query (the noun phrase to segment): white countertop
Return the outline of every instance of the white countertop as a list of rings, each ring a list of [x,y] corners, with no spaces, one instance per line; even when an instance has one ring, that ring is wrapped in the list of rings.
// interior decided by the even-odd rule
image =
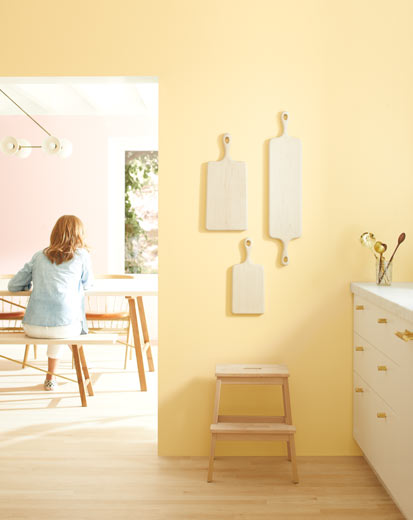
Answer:
[[[398,316],[403,319],[408,320],[413,322],[413,282],[395,282],[390,286],[378,286],[373,282],[351,282],[351,291],[362,298]]]

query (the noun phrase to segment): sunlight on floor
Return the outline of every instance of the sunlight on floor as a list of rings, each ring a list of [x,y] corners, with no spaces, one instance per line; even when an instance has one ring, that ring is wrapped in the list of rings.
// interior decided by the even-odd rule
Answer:
[[[54,392],[43,391],[43,374],[31,368],[22,369],[19,365],[0,359],[0,408],[2,412],[2,419],[0,423],[0,447],[46,437],[74,436],[79,430],[81,435],[92,432],[97,436],[101,433],[106,437],[102,430],[111,429],[111,438],[125,435],[124,430],[135,431],[134,435],[139,434],[140,443],[153,444],[156,450],[157,406],[157,372],[146,372],[148,392],[140,392],[135,358],[129,360],[127,370],[123,369],[124,347],[112,347],[86,346],[85,352],[93,383],[95,396],[88,398],[88,408],[81,408],[77,384],[60,379],[58,390]],[[47,370],[46,346],[39,346],[38,351],[38,359],[34,361],[32,347],[30,353],[28,363]],[[71,354],[68,348],[61,362],[59,373],[76,379],[75,372],[71,367]],[[15,359],[23,359],[24,346],[3,346],[2,354]],[[156,366],[157,348],[153,348],[154,357]]]

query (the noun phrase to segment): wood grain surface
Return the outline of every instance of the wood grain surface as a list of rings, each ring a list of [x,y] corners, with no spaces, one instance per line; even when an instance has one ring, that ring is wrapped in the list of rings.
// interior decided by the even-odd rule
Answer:
[[[250,259],[250,255],[252,244],[252,240],[248,238],[244,240],[246,252],[246,260],[240,264],[234,265],[232,269],[232,312],[235,314],[260,314],[264,313],[264,271],[263,266],[257,264],[253,264]]]
[[[223,136],[223,141],[225,152],[224,158],[219,161],[212,161],[208,162],[207,171],[207,193],[206,216],[206,228],[209,230],[243,230],[247,229],[247,167],[245,162],[237,161],[233,161],[230,157],[229,152],[231,141],[230,133]]]
[[[280,263],[287,266],[289,262],[288,245],[290,241],[301,236],[302,230],[302,148],[301,141],[297,138],[292,137],[287,134],[289,116],[288,112],[282,112],[281,119],[284,133],[279,137],[271,139],[269,145],[269,233],[272,238],[279,239],[283,245],[283,250]]]

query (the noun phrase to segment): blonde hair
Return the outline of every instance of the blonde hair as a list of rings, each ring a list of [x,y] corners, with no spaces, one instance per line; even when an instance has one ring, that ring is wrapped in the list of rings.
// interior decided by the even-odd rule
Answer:
[[[50,245],[44,251],[44,253],[51,262],[58,265],[73,258],[75,253],[78,248],[86,248],[84,227],[82,221],[77,217],[73,215],[64,215],[58,219],[52,230],[50,238]]]

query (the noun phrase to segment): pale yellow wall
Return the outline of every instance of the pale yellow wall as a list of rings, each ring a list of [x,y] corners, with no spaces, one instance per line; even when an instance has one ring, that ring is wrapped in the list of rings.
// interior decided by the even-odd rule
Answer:
[[[216,363],[237,362],[287,363],[290,367],[294,416],[299,454],[359,454],[351,436],[352,326],[350,280],[373,280],[372,256],[357,243],[362,231],[374,230],[379,238],[393,245],[401,230],[409,235],[393,267],[396,280],[412,278],[413,108],[413,1],[343,1],[227,0],[187,1],[87,0],[66,2],[22,0],[15,4],[1,0],[0,39],[0,73],[4,75],[157,75],[160,81],[160,389],[159,448],[162,455],[203,455],[207,454]],[[280,246],[267,235],[267,140],[279,134],[279,112],[290,110],[290,134],[302,138],[304,158],[303,179],[303,237],[290,245],[290,267],[279,266]],[[218,136],[227,131],[233,136],[232,157],[248,162],[249,232],[233,233],[206,233],[203,222],[205,161],[219,158]],[[228,314],[228,267],[240,261],[239,242],[247,235],[254,239],[253,262],[264,264],[266,280],[266,313],[259,317],[235,317]],[[263,397],[262,388],[251,396],[235,397],[233,387],[224,400],[225,410],[256,409],[253,399],[262,401],[261,410],[269,413],[271,401]],[[220,447],[218,453],[280,453],[279,448],[254,446]]]

